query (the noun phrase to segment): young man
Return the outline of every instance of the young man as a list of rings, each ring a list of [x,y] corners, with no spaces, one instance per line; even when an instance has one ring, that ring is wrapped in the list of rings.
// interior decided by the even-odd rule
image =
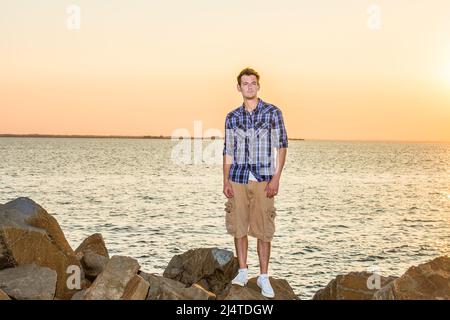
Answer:
[[[260,88],[259,81],[259,74],[251,68],[246,68],[240,72],[237,78],[237,88],[243,98],[243,104],[227,114],[225,124],[225,138],[223,154],[223,192],[228,199],[225,205],[227,232],[233,236],[240,270],[231,283],[243,286],[247,284],[248,271],[247,267],[248,235],[257,238],[257,250],[259,258],[260,272],[257,283],[265,297],[274,298],[274,292],[268,277],[268,267],[272,240],[275,230],[275,222],[276,210],[274,204],[274,197],[278,192],[281,174],[285,161],[288,141],[281,110],[275,106],[260,99],[257,95]]]

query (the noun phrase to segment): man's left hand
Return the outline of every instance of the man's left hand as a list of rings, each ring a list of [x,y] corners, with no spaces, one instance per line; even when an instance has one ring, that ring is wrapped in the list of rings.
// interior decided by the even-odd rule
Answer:
[[[279,187],[279,177],[277,176],[273,176],[272,178],[266,186],[265,189],[266,193],[268,198],[271,198],[277,195]]]

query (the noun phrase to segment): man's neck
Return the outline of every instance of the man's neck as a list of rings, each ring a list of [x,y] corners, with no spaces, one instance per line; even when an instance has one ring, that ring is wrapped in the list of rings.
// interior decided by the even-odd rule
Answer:
[[[258,97],[257,97],[253,99],[245,99],[244,97],[244,102],[245,110],[249,112],[252,112],[256,107],[258,103]]]

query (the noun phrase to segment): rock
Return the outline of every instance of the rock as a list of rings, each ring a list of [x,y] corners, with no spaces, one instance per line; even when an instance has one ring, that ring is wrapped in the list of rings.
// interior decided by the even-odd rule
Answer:
[[[4,291],[0,289],[0,301],[3,300],[11,300],[10,298]]]
[[[81,259],[83,255],[87,252],[88,252],[99,255],[105,257],[109,259],[109,254],[104,241],[103,236],[99,233],[95,233],[84,240],[75,251],[76,254],[79,259]]]
[[[102,273],[107,264],[109,260],[107,257],[93,253],[89,251],[86,251],[82,257],[81,262],[87,278],[93,281],[94,281],[97,276],[101,273]]]
[[[232,285],[230,289],[226,295],[218,297],[218,300],[268,300],[267,298],[261,295],[260,290],[258,291],[249,288],[248,286],[242,287],[238,285]]]
[[[190,286],[186,287],[186,285],[182,283],[175,280],[163,277],[157,275],[140,272],[139,275],[145,279],[150,285],[150,289],[148,293],[147,300],[212,300],[216,299],[216,295],[213,293],[208,291],[199,285],[197,284],[193,284]]]
[[[81,290],[89,288],[91,286],[92,282],[85,278],[81,283],[81,288],[80,288]]]
[[[232,285],[231,288],[227,294],[223,296],[219,296],[218,300],[299,300],[298,296],[294,292],[292,288],[286,280],[282,279],[278,279],[273,277],[269,277],[271,284],[276,296],[272,299],[265,298],[261,293],[261,289],[257,285],[257,277],[255,277],[250,279],[245,287],[242,287],[238,285]]]
[[[370,299],[379,288],[375,288],[371,289],[371,277],[373,278],[374,274],[367,272],[351,272],[345,275],[339,275],[334,279],[323,289],[317,291],[312,300],[365,300]],[[393,280],[393,278],[388,278],[380,276],[380,287],[384,285]]]
[[[125,292],[127,285],[137,273],[140,267],[138,261],[132,258],[121,256],[113,256],[108,262],[104,270],[95,280],[87,290],[84,296],[85,300],[117,300],[121,299]]]
[[[54,217],[49,214],[40,206],[32,200],[28,198],[22,197],[0,206],[0,270],[2,269],[35,263],[36,265],[49,268],[55,270],[57,274],[56,297],[60,299],[69,299],[76,290],[69,290],[66,284],[67,279],[70,274],[66,273],[68,266],[78,266],[81,270],[81,265],[67,241],[58,223]],[[83,273],[80,278],[84,278]]]
[[[71,300],[84,300],[85,292],[86,294],[87,289],[82,289],[84,290],[81,290],[77,292],[72,296]]]
[[[351,272],[345,275],[339,275],[328,284],[324,289],[320,289],[313,297],[313,300],[370,300],[375,292],[379,289],[395,279],[393,276],[387,277],[380,276],[380,285],[378,288],[370,289],[374,273],[366,272]],[[369,280],[369,286],[367,285]]]
[[[54,298],[57,280],[57,272],[46,267],[40,267],[35,264],[31,264],[29,265],[25,265],[13,268],[4,269],[0,271],[0,289],[4,291],[9,296],[18,300],[51,300]]]
[[[190,286],[192,287],[187,288],[192,290],[194,289],[198,289],[199,294],[204,296],[205,298],[201,300],[214,300],[218,297],[215,294],[207,290],[202,286],[197,283],[194,284]]]
[[[238,269],[238,262],[231,251],[215,248],[202,248],[190,250],[180,255],[175,255],[171,260],[165,270],[163,276],[183,283],[188,286],[198,283],[208,291],[212,292],[217,295],[223,294],[229,290],[231,286],[231,281]]]
[[[104,241],[103,236],[99,233],[95,233],[84,240],[80,245],[75,251],[76,257],[81,263],[85,272],[86,277],[93,282],[97,276],[103,271],[109,259],[109,254]]]
[[[450,258],[447,256],[442,256],[420,265],[411,267],[400,277],[382,288],[374,294],[373,299],[380,300],[450,300]]]
[[[140,276],[139,275],[135,275],[130,281],[125,289],[125,291],[122,297],[123,300],[145,300],[148,294],[150,284]]]

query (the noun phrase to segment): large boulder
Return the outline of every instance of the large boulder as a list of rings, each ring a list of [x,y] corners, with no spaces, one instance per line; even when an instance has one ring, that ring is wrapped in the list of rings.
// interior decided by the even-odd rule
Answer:
[[[374,294],[373,299],[380,300],[450,300],[450,258],[447,256],[442,256],[420,265],[411,267],[399,278],[385,286]]]
[[[8,296],[18,300],[51,300],[54,298],[57,280],[57,273],[53,270],[46,267],[40,267],[34,264],[30,264],[11,268],[4,269],[0,271],[0,289],[4,291]]]
[[[218,297],[219,300],[269,300],[261,294],[261,289],[257,285],[257,277],[255,277],[250,279],[245,287],[243,287],[236,285],[232,285],[232,286],[227,294]],[[292,288],[286,280],[282,279],[278,279],[273,277],[269,277],[271,284],[275,294],[274,300],[299,300],[299,298],[294,292]]]
[[[393,281],[396,277],[391,276],[387,277],[368,272],[351,272],[345,275],[339,275],[328,284],[325,288],[321,289],[313,296],[313,300],[370,300],[376,291],[382,287]],[[374,276],[380,277],[379,279],[380,287],[371,284],[375,284]]]
[[[22,197],[0,206],[0,270],[7,268],[20,266],[34,263],[39,266],[46,267],[56,271],[57,275],[56,294],[56,298],[61,299],[69,299],[76,291],[67,287],[67,278],[72,275],[67,272],[69,266],[75,266],[81,268],[81,264],[77,259],[74,252],[67,241],[56,219],[48,213],[39,205],[29,198]],[[81,282],[85,276],[81,271]]]
[[[152,274],[141,272],[138,274],[145,279],[150,285],[150,289],[148,293],[147,300],[212,300],[216,299],[216,295],[208,291],[199,285],[195,283],[188,287],[184,284],[175,280]]]
[[[125,298],[132,295],[129,291],[132,287],[128,287],[128,293],[127,291],[127,287],[129,283],[136,275],[140,267],[138,261],[132,258],[121,256],[113,256],[108,262],[104,270],[95,280],[92,284],[86,291],[84,294],[84,299],[89,300],[116,300],[123,299],[126,292]],[[137,290],[141,287],[134,286]]]
[[[192,249],[180,255],[176,255],[171,259],[162,276],[184,283],[187,287],[197,283],[208,291],[212,292],[217,295],[223,294],[229,290],[231,286],[231,281],[237,272],[238,268],[238,262],[231,251],[215,248],[202,248],[198,249]]]

